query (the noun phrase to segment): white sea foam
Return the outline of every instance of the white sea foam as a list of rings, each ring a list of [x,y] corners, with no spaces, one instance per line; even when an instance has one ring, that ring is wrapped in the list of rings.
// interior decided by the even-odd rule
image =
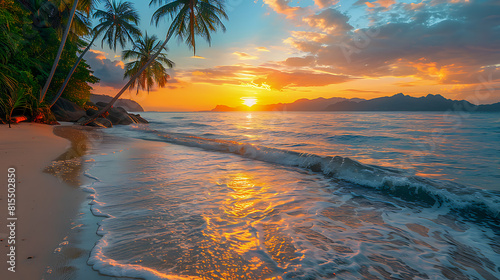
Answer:
[[[345,157],[324,157],[308,153],[303,153],[232,141],[199,137],[180,133],[168,133],[148,129],[144,127],[136,127],[145,132],[142,138],[150,140],[167,142],[221,152],[236,154],[248,158],[288,166],[293,166],[303,168],[352,183],[385,191],[405,197],[419,198],[432,205],[436,203],[443,204],[454,209],[476,208],[480,211],[484,211],[494,218],[498,218],[500,214],[500,197],[497,192],[475,189],[455,183],[433,180],[412,175],[403,170],[363,164]]]
[[[402,170],[362,164],[346,157],[327,157],[312,153],[303,153],[234,141],[204,138],[188,134],[153,131],[140,131],[135,137],[147,140],[161,141],[213,151],[234,154],[259,161],[240,171],[242,176],[254,174],[262,175],[271,174],[277,180],[269,183],[273,187],[284,184],[267,198],[247,196],[246,192],[259,187],[248,185],[242,189],[223,180],[218,182],[214,188],[193,182],[198,176],[210,181],[211,172],[228,168],[225,161],[213,163],[212,158],[228,157],[223,154],[206,152],[177,146],[174,150],[182,150],[177,154],[160,154],[153,162],[146,159],[132,163],[138,172],[125,174],[128,180],[123,185],[93,185],[97,191],[93,198],[92,212],[107,218],[100,223],[97,232],[102,237],[92,251],[89,262],[97,271],[108,275],[152,279],[178,279],[167,269],[149,269],[148,263],[140,264],[129,260],[130,255],[124,252],[131,247],[139,257],[155,261],[163,256],[162,247],[168,245],[162,237],[168,233],[186,248],[195,243],[191,239],[198,225],[203,232],[209,231],[211,238],[221,238],[223,245],[239,241],[240,234],[257,235],[259,247],[248,251],[245,255],[269,260],[269,251],[265,247],[264,226],[275,218],[285,220],[270,227],[272,237],[283,238],[282,245],[293,245],[297,259],[281,265],[273,260],[277,275],[298,279],[331,278],[335,272],[338,279],[359,279],[374,275],[384,277],[380,271],[387,271],[397,278],[412,275],[417,278],[438,277],[448,268],[456,269],[468,277],[482,278],[474,268],[498,276],[498,259],[493,244],[497,234],[490,228],[454,216],[450,209],[465,213],[470,209],[498,218],[500,201],[497,193],[467,187],[459,184],[414,176]],[[285,195],[294,185],[293,175],[281,176],[263,162],[274,163],[279,171],[288,170],[302,174],[307,173],[305,183],[315,186],[308,190]],[[220,216],[242,214],[241,209],[257,201],[261,203],[271,200],[273,204],[237,223]],[[185,160],[185,150],[203,154],[206,166],[197,164],[198,160]],[[314,184],[323,179],[329,186],[308,198],[310,193],[323,188]],[[477,260],[471,268],[464,263],[454,264],[454,258],[464,261]],[[202,216],[216,215],[208,219],[191,224]],[[317,172],[313,174],[294,168],[284,168],[280,166],[289,166]],[[162,172],[153,172],[148,176],[151,165]],[[229,211],[225,207],[229,203],[235,207]],[[483,257],[494,262],[492,267]],[[336,186],[349,186],[345,190]],[[373,257],[382,258],[374,262]],[[412,223],[417,226],[411,230]],[[147,187],[139,189],[145,183]]]

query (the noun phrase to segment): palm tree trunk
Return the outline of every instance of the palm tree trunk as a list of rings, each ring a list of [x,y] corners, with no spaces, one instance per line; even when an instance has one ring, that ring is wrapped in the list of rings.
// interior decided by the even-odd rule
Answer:
[[[40,93],[40,98],[39,103],[43,102],[44,99],[53,77],[57,67],[63,50],[65,45],[65,43],[69,33],[73,19],[79,0],[74,0],[73,6],[71,12],[70,11],[70,16],[61,42],[59,48],[56,58],[54,61],[51,71],[47,80],[41,92]]]
[[[191,33],[190,34],[191,38],[191,42],[193,49],[193,53],[196,57],[196,50],[195,39],[195,35],[194,28],[195,24],[194,5],[194,1],[190,1],[190,29]]]
[[[63,84],[54,98],[51,102],[49,106],[50,109],[57,101],[64,91],[70,79],[81,61],[86,53],[90,48],[93,44],[97,37],[97,35],[94,35],[93,39],[91,41],[84,51],[81,53],[78,59],[71,70],[68,74]]]
[[[82,123],[82,125],[86,125],[90,123],[96,119],[100,116],[106,113],[120,97],[125,91],[132,83],[136,79],[141,75],[143,71],[145,71],[150,64],[154,61],[164,48],[172,36],[174,32],[169,32],[167,35],[165,40],[157,52],[147,61],[145,65],[141,67],[137,73],[132,77],[130,79],[128,82],[107,105],[96,113],[86,121]]]

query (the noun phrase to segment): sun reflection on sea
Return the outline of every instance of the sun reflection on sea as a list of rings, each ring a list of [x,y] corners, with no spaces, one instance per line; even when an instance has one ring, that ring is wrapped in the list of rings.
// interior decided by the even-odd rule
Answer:
[[[222,202],[219,211],[205,213],[203,217],[206,223],[203,233],[204,239],[214,243],[205,249],[207,254],[220,254],[220,248],[225,247],[224,251],[229,253],[224,258],[224,267],[218,266],[210,273],[214,275],[223,275],[225,279],[281,279],[270,275],[276,268],[274,264],[262,258],[258,252],[262,252],[267,247],[280,248],[280,244],[270,244],[278,239],[264,240],[265,236],[259,236],[260,220],[273,211],[272,198],[274,194],[265,183],[257,182],[251,176],[239,173],[219,180],[220,186],[227,188],[224,198],[220,198]],[[203,276],[206,277],[207,270],[203,270]],[[238,255],[236,259],[234,253]],[[261,245],[262,241],[266,243]]]

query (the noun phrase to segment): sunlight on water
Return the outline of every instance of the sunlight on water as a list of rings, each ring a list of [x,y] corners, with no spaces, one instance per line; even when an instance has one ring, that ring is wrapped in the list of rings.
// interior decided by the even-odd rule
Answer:
[[[478,278],[493,279],[499,276],[498,239],[498,227],[495,220],[485,217],[478,219],[448,207],[391,195],[390,190],[375,190],[294,167],[287,167],[244,158],[236,155],[150,141],[142,141],[123,145],[132,145],[128,150],[117,144],[104,145],[93,152],[93,159],[88,172],[101,180],[93,186],[96,193],[92,208],[94,213],[101,213],[111,216],[100,223],[99,233],[104,235],[92,252],[89,262],[96,270],[108,275],[161,279],[384,279],[392,277],[399,279],[457,279]],[[124,151],[120,153],[113,153],[113,149]]]
[[[227,112],[220,113],[145,113],[145,117],[157,121],[148,128],[166,132],[186,133],[198,136],[255,144],[270,147],[310,153],[322,156],[342,156],[357,160],[363,163],[404,169],[419,174],[442,180],[452,180],[486,189],[500,189],[500,150],[497,144],[500,140],[500,114],[476,114],[466,115],[442,113],[388,112],[323,113],[303,112]],[[127,131],[128,136],[134,132]]]
[[[92,150],[85,162],[88,176],[101,179],[93,185],[92,212],[106,218],[100,224],[98,232],[102,237],[93,250],[89,262],[99,272],[109,275],[156,279],[493,279],[500,277],[499,215],[500,203],[498,192],[477,190],[466,185],[495,189],[498,176],[498,148],[491,145],[499,136],[493,115],[472,116],[474,122],[465,120],[461,127],[455,127],[438,114],[289,114],[273,113],[193,114],[157,114],[149,116],[157,121],[147,126],[114,127],[105,133],[143,139],[134,143],[115,139]],[[438,138],[432,131],[438,128],[445,137]],[[412,170],[397,170],[402,164]],[[430,179],[445,179],[454,183]],[[425,178],[411,176],[412,172]],[[348,158],[358,159],[362,164]]]

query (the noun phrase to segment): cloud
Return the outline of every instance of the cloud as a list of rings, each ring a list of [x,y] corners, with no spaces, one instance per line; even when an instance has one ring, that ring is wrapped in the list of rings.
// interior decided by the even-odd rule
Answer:
[[[328,34],[335,35],[342,35],[354,28],[348,23],[349,18],[338,10],[331,8],[329,8],[322,11],[318,14],[303,18],[303,21],[307,23],[310,26],[318,29]]]
[[[412,77],[434,81],[439,84],[472,84],[479,83],[479,76],[492,77],[492,83],[500,79],[500,27],[500,5],[495,0],[485,0],[466,3],[447,3],[421,6],[417,9],[407,9],[408,5],[403,3],[393,5],[392,10],[374,21],[372,27],[351,29],[346,16],[330,11],[327,15],[323,11],[309,18],[308,24],[315,29],[307,33],[292,32],[292,37],[285,41],[308,56],[315,56],[316,65],[331,73],[361,77]],[[336,28],[330,30],[332,25]]]
[[[322,86],[346,82],[352,80],[349,76],[324,73],[319,73],[312,70],[284,71],[269,67],[253,66],[245,64],[240,65],[220,66],[212,68],[197,70],[190,73],[192,82],[197,83],[206,83],[220,85],[226,84],[233,85],[252,85],[263,88],[267,87],[276,90],[281,90],[287,88],[299,87]]]
[[[254,80],[254,83],[261,85],[269,85],[271,89],[281,90],[287,87],[296,87],[327,86],[327,85],[343,83],[352,79],[348,77],[341,75],[335,75],[324,73],[316,73],[309,71],[301,71],[289,72],[275,71],[277,72],[272,72],[265,77]]]
[[[106,58],[106,53],[102,51],[96,50],[94,50],[90,49],[89,52],[95,54],[95,58],[101,60],[107,59]]]
[[[100,78],[100,85],[103,87],[111,87],[117,89],[121,89],[127,82],[123,79],[124,71],[124,63],[120,60],[113,60],[107,59],[104,52],[95,50],[91,50],[85,55],[85,59],[90,66],[93,71],[95,76]]]
[[[270,52],[270,50],[265,47],[257,47],[257,49],[256,47],[257,51],[266,52]]]
[[[240,60],[251,60],[258,59],[258,57],[250,55],[250,54],[244,52],[240,52],[238,51],[233,53],[235,55],[237,55]]]
[[[358,0],[358,1],[353,4],[356,5],[365,5],[369,8],[373,8],[380,7],[386,8],[383,10],[388,10],[388,8],[397,3],[396,2],[395,0],[379,0],[375,1],[371,0],[365,1],[367,0]]]
[[[367,90],[351,89],[343,89],[345,90],[341,90],[344,91],[356,93],[369,93],[378,94],[383,93],[385,92],[373,90]]]
[[[329,6],[335,5],[340,1],[338,0],[314,0],[314,3],[321,9],[322,9]]]
[[[307,12],[308,9],[301,7],[291,7],[290,4],[291,0],[264,0],[262,1],[266,4],[277,13],[286,15],[286,17],[291,19],[296,18],[303,14]]]
[[[303,57],[291,57],[286,59],[283,63],[285,65],[295,67],[299,67],[310,66],[314,64],[315,62],[315,57],[313,56],[307,56]]]

